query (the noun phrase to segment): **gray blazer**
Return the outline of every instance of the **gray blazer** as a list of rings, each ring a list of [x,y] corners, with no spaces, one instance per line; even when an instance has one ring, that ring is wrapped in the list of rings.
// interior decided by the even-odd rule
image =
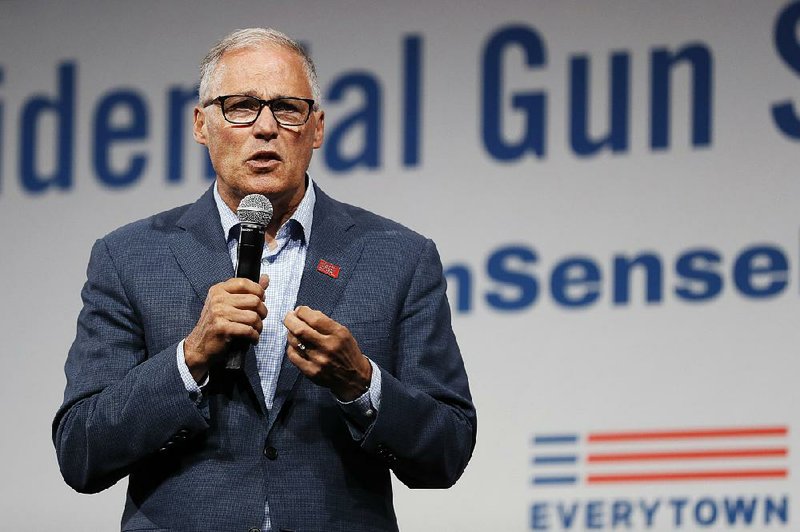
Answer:
[[[318,189],[313,226],[297,301],[327,314],[349,328],[363,351],[381,368],[382,398],[379,414],[363,439],[355,439],[331,393],[302,377],[297,369],[284,358],[272,409],[266,410],[253,350],[248,353],[243,373],[215,371],[199,406],[187,395],[176,365],[176,346],[195,326],[209,287],[235,275],[210,188],[198,201],[122,227],[94,243],[75,338],[65,365],[67,380],[64,401],[53,421],[53,438],[61,471],[67,483],[79,492],[99,492],[128,474],[129,484],[122,522],[122,530],[247,531],[261,526],[267,499],[273,531],[396,531],[389,470],[410,487],[438,488],[451,486],[463,472],[475,445],[476,417],[461,356],[452,330],[440,259],[433,243],[404,227],[359,208],[337,202]],[[341,267],[337,279],[316,270],[320,259]]]

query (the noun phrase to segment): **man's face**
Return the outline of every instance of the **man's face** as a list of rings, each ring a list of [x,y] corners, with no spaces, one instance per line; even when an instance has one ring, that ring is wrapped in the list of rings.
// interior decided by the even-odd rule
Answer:
[[[215,104],[204,108],[197,106],[194,113],[194,139],[207,146],[217,176],[220,195],[234,211],[245,195],[253,193],[264,194],[277,204],[276,208],[296,207],[304,193],[305,175],[314,150],[322,145],[324,129],[324,114],[320,111],[313,112],[307,122],[300,126],[282,126],[277,123],[268,107],[263,108],[257,121],[251,125],[234,125],[225,120],[219,105]],[[281,97],[312,98],[312,91],[305,72],[302,59],[294,52],[275,45],[268,44],[229,52],[223,55],[217,67],[211,97],[239,94],[255,96],[265,100]]]

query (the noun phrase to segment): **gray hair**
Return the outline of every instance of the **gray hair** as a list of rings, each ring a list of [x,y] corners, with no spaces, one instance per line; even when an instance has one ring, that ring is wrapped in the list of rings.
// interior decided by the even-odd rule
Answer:
[[[265,44],[271,44],[285,48],[295,53],[302,59],[306,75],[312,90],[312,96],[315,101],[315,108],[319,108],[321,95],[314,64],[307,52],[300,44],[281,32],[270,28],[248,28],[234,31],[215,44],[200,63],[200,74],[199,99],[201,104],[208,102],[212,97],[210,92],[216,80],[217,68],[220,60],[226,52],[243,49]]]

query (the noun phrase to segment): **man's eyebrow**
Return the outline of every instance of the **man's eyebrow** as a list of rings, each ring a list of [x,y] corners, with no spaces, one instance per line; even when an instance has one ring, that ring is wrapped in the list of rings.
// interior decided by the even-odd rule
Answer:
[[[261,99],[260,91],[253,89],[249,89],[244,91],[229,93],[231,94],[251,96]],[[295,95],[287,94],[280,94],[273,94],[264,99],[271,100],[281,98],[301,98]]]

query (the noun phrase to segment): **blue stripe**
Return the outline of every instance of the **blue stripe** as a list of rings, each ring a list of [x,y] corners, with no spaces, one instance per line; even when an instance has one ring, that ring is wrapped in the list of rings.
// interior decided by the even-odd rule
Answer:
[[[578,435],[572,434],[557,434],[555,435],[535,435],[533,442],[534,445],[549,444],[576,444],[578,441]]]
[[[575,476],[544,477],[537,476],[539,477],[533,477],[533,485],[558,485],[577,484],[577,477]]]
[[[578,458],[577,455],[569,455],[547,456],[540,456],[534,456],[533,463],[539,465],[562,464],[575,464]]]

